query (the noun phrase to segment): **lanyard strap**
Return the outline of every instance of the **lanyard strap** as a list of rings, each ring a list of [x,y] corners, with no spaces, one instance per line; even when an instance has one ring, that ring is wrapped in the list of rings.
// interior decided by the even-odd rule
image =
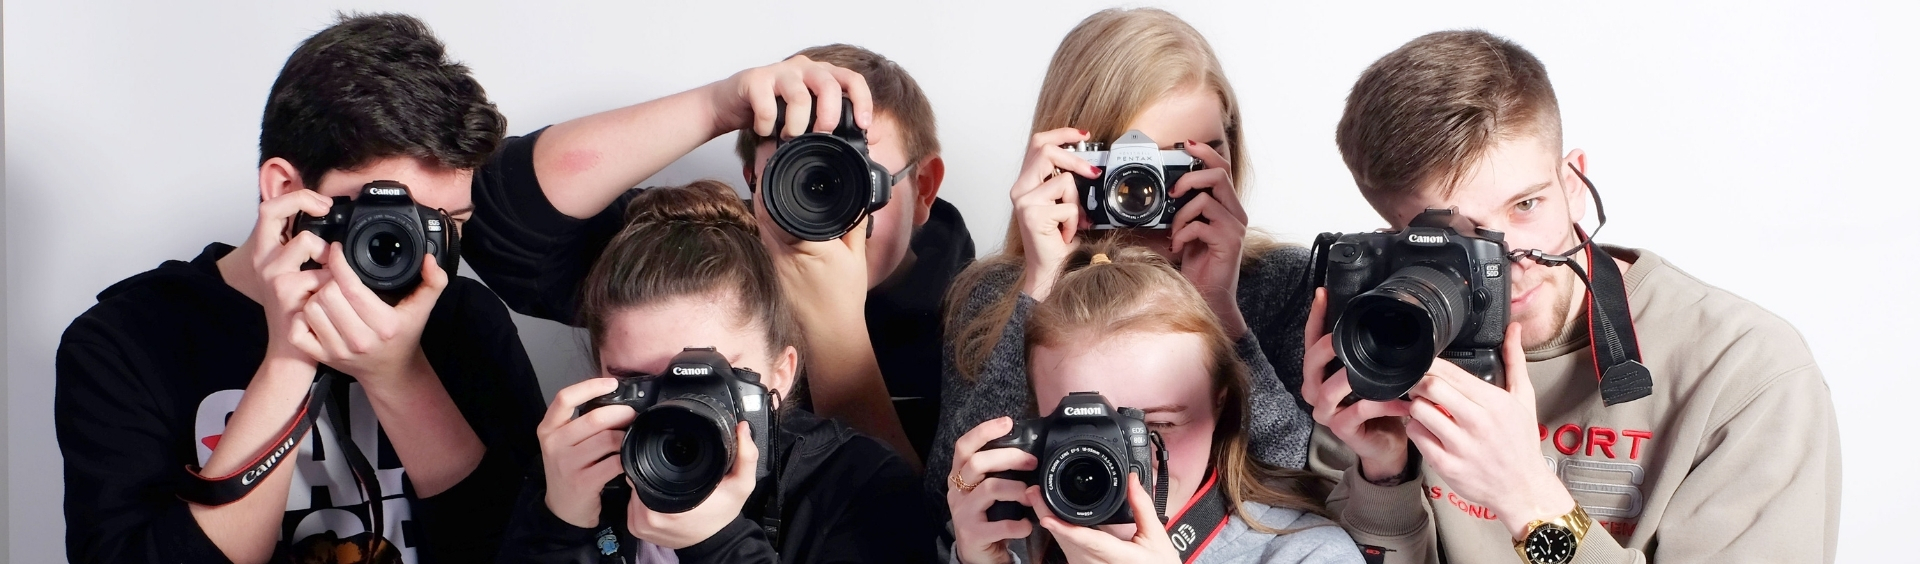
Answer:
[[[1591,276],[1587,277],[1589,291],[1585,302],[1596,372],[1604,404],[1608,406],[1633,401],[1651,395],[1651,373],[1640,361],[1640,352],[1628,305],[1623,275],[1611,256],[1598,245],[1589,242],[1587,246]]]
[[[1213,472],[1185,508],[1173,517],[1167,528],[1169,536],[1183,563],[1191,564],[1227,523],[1230,512],[1227,499],[1218,486],[1217,472]]]

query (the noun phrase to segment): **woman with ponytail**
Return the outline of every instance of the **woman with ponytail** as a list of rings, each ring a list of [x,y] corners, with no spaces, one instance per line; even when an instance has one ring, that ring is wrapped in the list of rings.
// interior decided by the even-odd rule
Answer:
[[[629,203],[626,228],[613,237],[583,283],[580,315],[599,376],[559,390],[538,430],[544,468],[524,489],[500,557],[501,562],[921,562],[933,560],[933,522],[920,498],[914,471],[884,444],[836,422],[819,418],[786,402],[800,384],[801,335],[749,210],[726,184],[706,180],[684,187],[646,189]],[[654,511],[641,501],[623,470],[622,444],[638,413],[627,405],[596,406],[575,417],[582,405],[616,390],[616,378],[664,378],[678,354],[708,346],[732,368],[756,372],[773,410],[771,448],[762,451],[752,438],[762,431],[741,420],[734,428],[733,463],[719,483],[692,508],[677,512]],[[766,478],[756,475],[763,451],[773,457]]]
[[[1209,305],[1185,278],[1159,255],[1142,248],[1101,243],[1083,246],[1068,256],[1047,300],[1034,306],[1025,328],[1024,351],[1031,387],[1021,390],[1038,409],[1022,416],[1046,415],[1070,392],[1098,391],[1115,406],[1143,409],[1148,427],[1162,439],[1166,488],[1167,525],[1162,525],[1153,497],[1134,479],[1128,479],[1128,499],[1136,523],[1088,528],[1066,523],[1050,512],[1037,485],[991,476],[998,472],[1035,469],[1039,461],[1031,454],[1014,448],[981,449],[1014,428],[1011,418],[995,418],[973,428],[956,441],[953,487],[945,494],[955,536],[953,560],[970,564],[1011,562],[1021,548],[1014,540],[1027,540],[1021,561],[1086,563],[1099,562],[1360,562],[1359,552],[1347,534],[1323,515],[1324,485],[1309,472],[1265,464],[1251,455],[1248,432],[1250,375]],[[987,521],[986,508],[1007,500],[1031,507],[1040,528],[1031,521]]]

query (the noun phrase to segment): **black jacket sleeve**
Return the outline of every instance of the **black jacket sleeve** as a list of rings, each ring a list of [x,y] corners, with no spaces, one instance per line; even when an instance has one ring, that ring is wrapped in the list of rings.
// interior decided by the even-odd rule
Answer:
[[[187,503],[175,497],[187,475],[170,449],[191,443],[191,430],[172,427],[154,398],[155,391],[146,389],[135,368],[148,364],[117,344],[125,342],[107,325],[84,315],[64,335],[56,353],[55,429],[63,454],[67,552],[71,562],[229,562],[228,558],[210,540],[189,511]]]
[[[429,320],[430,330],[421,342],[450,396],[486,450],[481,462],[465,479],[443,493],[414,502],[416,522],[423,527],[423,549],[433,561],[454,562],[486,561],[494,556],[513,509],[515,498],[528,468],[538,466],[539,450],[534,431],[545,409],[535,372],[506,310],[488,290],[472,280],[455,279]]]
[[[533,151],[543,130],[511,139],[476,173],[472,184],[473,216],[465,225],[462,241],[462,255],[480,277],[514,312],[573,325],[576,318],[578,287],[605,246],[624,224],[624,209],[634,193],[630,191],[596,216],[585,219],[569,217],[555,208],[544,193],[534,169]]]
[[[595,541],[595,530],[577,527],[555,516],[544,502],[546,490],[544,480],[539,471],[531,472],[522,488],[511,520],[502,542],[496,561],[502,564],[596,564],[605,561]],[[625,546],[632,541],[622,533],[618,545]],[[608,511],[603,511],[603,526],[609,522],[606,517]]]

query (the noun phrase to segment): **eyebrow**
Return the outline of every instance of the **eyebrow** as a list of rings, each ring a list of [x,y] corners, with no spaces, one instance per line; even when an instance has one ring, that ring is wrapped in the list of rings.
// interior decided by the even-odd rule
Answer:
[[[1145,408],[1141,409],[1145,413],[1181,413],[1188,409],[1186,405],[1182,404],[1170,404]]]
[[[1552,185],[1552,181],[1545,181],[1538,184],[1525,188],[1515,196],[1510,199],[1509,203],[1517,203],[1529,199],[1538,194]]]

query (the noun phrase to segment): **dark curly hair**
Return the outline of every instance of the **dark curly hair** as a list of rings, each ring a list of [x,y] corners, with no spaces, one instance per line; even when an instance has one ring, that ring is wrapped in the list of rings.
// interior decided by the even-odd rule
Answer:
[[[271,88],[261,125],[260,163],[279,156],[295,166],[307,188],[316,188],[321,177],[329,170],[350,170],[384,157],[411,156],[454,169],[478,169],[502,142],[507,123],[466,66],[449,60],[444,46],[421,20],[404,14],[341,14],[335,24],[303,41],[286,62]]]

